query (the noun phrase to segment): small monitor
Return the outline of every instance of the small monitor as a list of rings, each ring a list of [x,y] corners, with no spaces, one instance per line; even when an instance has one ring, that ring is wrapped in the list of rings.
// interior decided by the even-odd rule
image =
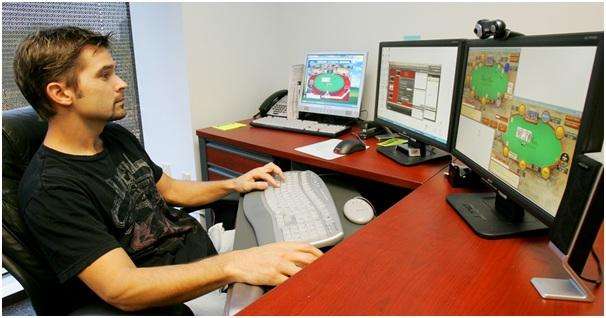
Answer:
[[[418,153],[418,156],[414,156],[404,148],[401,152],[396,148],[381,148],[380,152],[403,164],[412,164],[434,159],[448,157],[452,127],[452,115],[455,104],[460,73],[458,69],[463,40],[430,40],[422,41],[380,42],[375,118],[378,123],[404,134],[411,139],[437,148],[426,149],[426,154]]]
[[[537,225],[536,230],[545,226],[522,211],[529,212],[548,225],[552,224],[568,182],[573,160],[579,153],[596,150],[590,147],[603,144],[603,125],[603,110],[602,78],[603,74],[603,33],[584,33],[542,36],[521,36],[504,41],[492,40],[469,41],[464,68],[464,83],[460,105],[453,154],[492,184],[498,190],[496,211],[519,210],[524,218],[517,217],[513,227],[527,223]],[[461,210],[457,209],[469,223],[486,219],[490,211],[481,209],[491,204],[474,204],[463,200]],[[498,225],[489,225],[498,232]],[[505,231],[504,235],[516,233]]]
[[[317,114],[353,118],[358,118],[360,113],[366,65],[367,52],[332,51],[330,52],[316,52],[308,53],[306,58],[303,85],[298,107],[298,111]]]

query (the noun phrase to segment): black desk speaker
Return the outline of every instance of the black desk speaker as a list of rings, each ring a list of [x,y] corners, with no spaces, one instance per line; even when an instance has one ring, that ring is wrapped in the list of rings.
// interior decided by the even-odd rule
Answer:
[[[604,189],[603,184],[603,166],[600,159],[594,160],[591,155],[577,155],[573,160],[567,186],[550,232],[550,240],[564,255],[568,255],[568,262],[570,266],[579,276],[582,272],[603,220]],[[573,240],[578,228],[579,234],[577,238],[573,243]]]

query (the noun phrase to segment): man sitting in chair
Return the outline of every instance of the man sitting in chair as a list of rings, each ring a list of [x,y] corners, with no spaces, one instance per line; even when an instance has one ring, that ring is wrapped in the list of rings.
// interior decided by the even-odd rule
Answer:
[[[41,118],[48,120],[48,129],[42,145],[34,156],[21,181],[19,195],[21,214],[60,283],[82,286],[82,282],[104,301],[122,310],[132,311],[185,302],[232,282],[240,282],[257,285],[278,285],[322,255],[321,251],[305,243],[277,243],[218,255],[207,234],[198,222],[187,214],[166,205],[199,206],[218,200],[233,191],[241,193],[280,185],[271,175],[284,176],[279,167],[271,163],[231,180],[208,182],[177,181],[168,176],[152,161],[136,138],[120,125],[108,123],[125,117],[124,94],[127,85],[116,73],[116,64],[110,52],[109,36],[74,27],[62,27],[40,31],[27,37],[18,47],[14,63],[15,78],[22,93]]]

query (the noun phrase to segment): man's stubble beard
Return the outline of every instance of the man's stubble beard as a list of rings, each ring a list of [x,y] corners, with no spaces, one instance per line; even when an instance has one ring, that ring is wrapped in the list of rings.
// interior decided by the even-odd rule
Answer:
[[[122,109],[123,107],[122,113],[117,113],[117,106],[118,105],[114,104],[110,118],[109,117],[108,122],[112,122],[120,120],[126,117],[127,113],[124,105],[123,103]]]

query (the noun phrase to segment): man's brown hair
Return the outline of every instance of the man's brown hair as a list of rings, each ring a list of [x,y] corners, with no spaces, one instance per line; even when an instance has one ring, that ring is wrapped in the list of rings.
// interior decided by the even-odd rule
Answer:
[[[46,86],[50,83],[56,81],[65,81],[68,87],[78,90],[77,72],[78,68],[78,58],[82,49],[87,45],[92,45],[109,49],[110,45],[111,33],[104,35],[78,27],[68,26],[53,28],[41,30],[31,34],[21,42],[16,51],[13,66],[16,82],[25,98],[43,119],[48,119],[56,113],[46,92]]]

